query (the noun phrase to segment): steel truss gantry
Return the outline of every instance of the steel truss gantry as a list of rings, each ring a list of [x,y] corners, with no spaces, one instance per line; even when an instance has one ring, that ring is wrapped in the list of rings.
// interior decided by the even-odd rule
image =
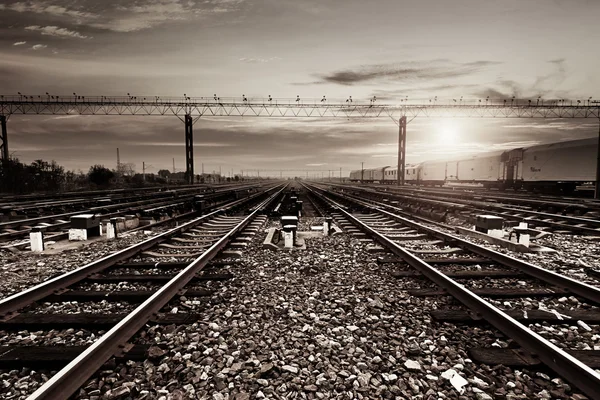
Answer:
[[[193,124],[201,117],[218,117],[222,116],[286,118],[391,118],[399,127],[398,166],[398,185],[404,185],[406,139],[406,128],[408,123],[417,117],[451,118],[596,118],[600,122],[600,102],[588,100],[540,99],[452,99],[445,101],[436,99],[412,100],[404,99],[395,104],[382,104],[375,98],[362,102],[349,99],[338,101],[332,101],[325,98],[304,100],[297,97],[293,99],[257,98],[222,98],[215,95],[211,97],[112,96],[55,96],[47,94],[34,96],[24,95],[0,95],[0,121],[2,125],[1,146],[3,160],[8,158],[8,139],[5,119],[14,114],[65,115],[83,115],[176,116],[185,123],[186,163],[186,175],[189,182],[193,184],[194,174],[193,147]],[[600,143],[599,139],[596,188],[596,197],[600,197]]]

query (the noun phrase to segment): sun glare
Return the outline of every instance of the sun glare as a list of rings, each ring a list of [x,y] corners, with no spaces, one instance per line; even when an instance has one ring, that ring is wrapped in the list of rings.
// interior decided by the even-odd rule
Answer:
[[[459,131],[458,127],[454,121],[446,121],[440,125],[437,136],[437,144],[445,146],[456,146],[459,139]]]

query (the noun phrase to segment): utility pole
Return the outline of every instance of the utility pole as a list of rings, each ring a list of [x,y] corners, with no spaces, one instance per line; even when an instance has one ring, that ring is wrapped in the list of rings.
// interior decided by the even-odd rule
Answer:
[[[120,165],[120,159],[119,148],[117,148],[117,172],[119,175],[121,170]]]
[[[9,157],[8,141],[7,124],[7,116],[3,115],[0,115],[0,130],[1,128],[0,136],[0,149],[1,153],[0,156],[2,159],[3,167],[8,167]]]
[[[361,162],[361,184],[364,180],[364,162]]]
[[[176,172],[175,165],[175,160],[173,157],[172,161],[173,165],[172,170],[174,174]]]
[[[600,199],[600,115],[598,121],[599,125],[598,136],[597,159],[596,178],[595,189],[594,198],[596,199]]]
[[[340,176],[339,174],[340,178],[340,184],[342,181],[342,169],[340,166]]]
[[[143,179],[144,183],[146,181],[145,168],[145,163],[143,160]]]

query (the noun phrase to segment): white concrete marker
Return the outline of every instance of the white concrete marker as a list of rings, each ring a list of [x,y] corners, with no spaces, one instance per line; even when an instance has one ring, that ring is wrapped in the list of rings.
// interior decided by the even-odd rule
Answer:
[[[36,228],[33,228],[30,233],[30,237],[31,251],[36,252],[40,252],[44,251],[44,247],[43,232],[40,230],[33,230]]]

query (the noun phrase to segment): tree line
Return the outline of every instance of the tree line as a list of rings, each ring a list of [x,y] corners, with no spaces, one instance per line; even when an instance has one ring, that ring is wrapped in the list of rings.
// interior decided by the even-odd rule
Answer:
[[[135,166],[131,164],[123,164],[119,170],[112,170],[102,165],[92,165],[87,173],[81,171],[67,171],[55,161],[48,162],[43,160],[36,160],[29,164],[21,162],[17,159],[10,159],[4,161],[0,166],[0,192],[5,193],[25,194],[35,192],[48,192],[90,190],[118,187],[135,187],[147,184],[157,184],[166,183],[168,180],[158,175],[150,174],[143,175],[135,173]]]
[[[55,161],[48,162],[43,160],[36,160],[29,164],[21,162],[14,157],[0,164],[0,193],[25,194],[29,193],[70,191],[138,187],[165,184],[182,184],[187,182],[187,178],[184,172],[171,173],[168,169],[160,169],[157,174],[150,173],[146,174],[136,173],[134,163],[122,163],[115,169],[110,169],[98,164],[90,167],[87,173],[80,171],[67,171]],[[194,183],[214,183],[233,180],[211,174],[195,175]],[[237,181],[241,178],[236,175],[233,181]]]

